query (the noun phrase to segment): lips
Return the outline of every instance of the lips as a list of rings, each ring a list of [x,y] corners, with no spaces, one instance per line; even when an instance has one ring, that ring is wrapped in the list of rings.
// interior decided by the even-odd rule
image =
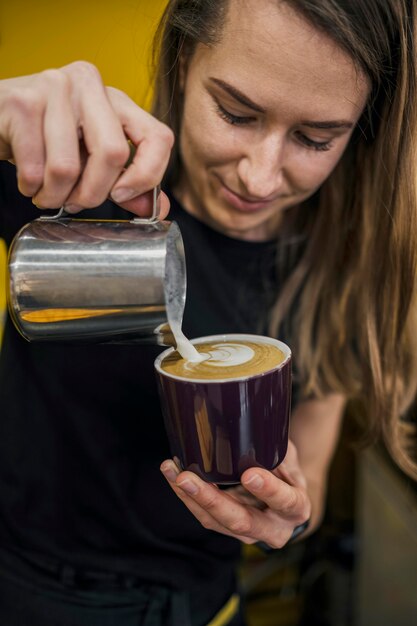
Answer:
[[[229,189],[225,184],[221,182],[220,193],[226,201],[229,204],[239,211],[246,212],[256,211],[264,209],[270,206],[277,197],[253,200],[240,195]]]

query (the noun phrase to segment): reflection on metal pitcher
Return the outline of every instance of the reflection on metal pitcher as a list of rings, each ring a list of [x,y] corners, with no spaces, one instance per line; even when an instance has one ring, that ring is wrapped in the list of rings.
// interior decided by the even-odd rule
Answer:
[[[72,219],[61,213],[54,218],[41,218],[25,225],[13,241],[9,255],[9,307],[13,321],[22,335],[30,341],[122,341],[173,345],[168,319],[178,319],[181,323],[185,302],[186,280],[184,249],[180,230],[175,222],[135,219],[127,221]]]

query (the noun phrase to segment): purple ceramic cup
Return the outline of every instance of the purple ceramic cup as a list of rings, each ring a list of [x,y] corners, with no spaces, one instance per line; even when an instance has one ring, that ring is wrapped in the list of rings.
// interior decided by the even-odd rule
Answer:
[[[229,379],[187,379],[172,375],[161,369],[161,361],[175,349],[171,348],[161,353],[155,361],[162,410],[173,457],[181,469],[193,471],[205,480],[219,484],[229,484],[238,483],[243,472],[250,467],[257,466],[271,470],[283,461],[287,450],[289,420],[291,400],[291,349],[285,344],[269,337],[241,334],[229,334],[203,337],[193,340],[193,344],[209,342],[250,341],[272,344],[281,350],[286,358],[273,369],[257,375]]]

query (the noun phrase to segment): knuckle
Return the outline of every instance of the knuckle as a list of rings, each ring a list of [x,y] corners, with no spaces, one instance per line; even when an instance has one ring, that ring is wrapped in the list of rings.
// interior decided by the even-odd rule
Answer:
[[[144,193],[152,189],[160,184],[162,175],[157,173],[154,169],[149,169],[148,164],[144,164],[142,168],[135,163],[128,168],[130,183],[129,185],[139,193]]]
[[[113,143],[109,145],[103,146],[102,152],[103,158],[106,164],[119,168],[123,168],[129,158],[130,152],[127,142],[121,143]]]
[[[123,91],[115,87],[106,85],[105,90],[110,101],[115,104],[130,105],[133,103],[132,99]]]
[[[274,479],[271,481],[270,479],[275,477],[270,477],[268,476],[265,481],[265,485],[262,489],[262,497],[266,498],[266,499],[270,498],[273,499],[277,492],[277,488],[276,483]]]
[[[94,208],[100,205],[106,196],[100,197],[92,192],[88,193],[84,192],[77,197],[76,204],[81,206],[84,208]]]
[[[80,164],[78,161],[69,159],[69,160],[60,159],[59,161],[53,163],[48,166],[49,173],[51,177],[60,181],[75,181],[78,177],[80,173]]]
[[[296,508],[298,499],[297,494],[297,493],[293,488],[288,494],[285,499],[282,503],[281,510],[283,514],[289,514],[293,513],[295,508]]]
[[[158,132],[160,137],[163,142],[163,143],[167,144],[170,149],[174,144],[175,137],[173,132],[171,128],[170,128],[165,124],[161,122],[159,122],[159,127]]]
[[[292,519],[298,524],[304,523],[306,521],[310,518],[312,509],[311,502],[308,496],[307,492],[298,489],[294,491],[295,500],[292,507],[288,509],[288,513],[292,514]]]
[[[63,71],[59,69],[52,68],[45,70],[41,73],[43,77],[49,83],[53,83],[53,89],[60,88],[66,89],[69,85],[69,81],[68,78]]]
[[[84,60],[79,60],[74,62],[69,66],[72,70],[76,72],[78,76],[84,78],[88,80],[99,80],[101,83],[101,77],[99,71],[96,66],[92,63],[88,61]]]
[[[250,537],[241,536],[239,539],[241,542],[247,545],[253,545],[257,540]]]
[[[39,168],[33,169],[29,167],[23,166],[19,168],[18,174],[19,186],[23,191],[30,191],[36,190],[42,185],[43,181],[43,172],[39,171]]]
[[[269,544],[272,548],[276,549],[280,549],[284,547],[288,541],[290,537],[290,533],[286,533],[285,537],[281,535],[276,538],[272,541],[269,542]]]
[[[57,209],[62,206],[63,202],[58,199],[49,198],[43,195],[44,194],[40,194],[36,196],[36,202],[34,201],[38,209],[44,209],[48,210]]]
[[[146,180],[146,186],[149,190],[157,186],[161,181],[161,176],[158,176],[153,170],[152,172],[148,171],[149,172],[143,172],[143,173],[142,179],[144,184]]]
[[[251,520],[246,517],[241,517],[236,520],[228,524],[228,529],[235,534],[244,536],[250,534],[252,527]]]
[[[22,87],[11,92],[8,98],[8,104],[12,112],[21,114],[29,118],[33,118],[42,114],[43,105],[42,102],[42,96],[34,89],[27,87]]]
[[[117,88],[116,87],[107,85],[105,88],[106,93],[111,97],[122,98],[127,96],[124,92]]]
[[[210,510],[216,507],[216,505],[218,501],[217,494],[207,494],[204,498],[202,504],[203,507]]]
[[[299,517],[299,524],[304,523],[309,520],[311,516],[312,508],[310,501],[306,498],[304,503],[303,504]]]
[[[267,541],[268,545],[275,549],[280,549],[284,547],[288,542],[290,538],[293,530],[289,527],[277,529],[273,537],[269,537]]]

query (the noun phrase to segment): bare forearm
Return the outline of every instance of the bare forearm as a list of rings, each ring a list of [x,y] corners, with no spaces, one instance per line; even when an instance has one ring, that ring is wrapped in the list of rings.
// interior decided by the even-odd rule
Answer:
[[[311,505],[311,517],[309,527],[302,535],[300,539],[312,534],[320,525],[323,517],[326,497],[328,471],[338,440],[344,411],[345,399],[341,396],[334,394],[320,400],[311,400],[303,403],[296,407],[293,416],[290,436],[297,448],[300,465],[307,482],[307,490]]]
[[[326,482],[324,478],[323,480],[308,480],[308,486],[307,490],[311,503],[311,513],[310,522],[307,530],[302,535],[300,538],[304,538],[313,533],[318,529],[322,521],[324,513],[326,490]]]

